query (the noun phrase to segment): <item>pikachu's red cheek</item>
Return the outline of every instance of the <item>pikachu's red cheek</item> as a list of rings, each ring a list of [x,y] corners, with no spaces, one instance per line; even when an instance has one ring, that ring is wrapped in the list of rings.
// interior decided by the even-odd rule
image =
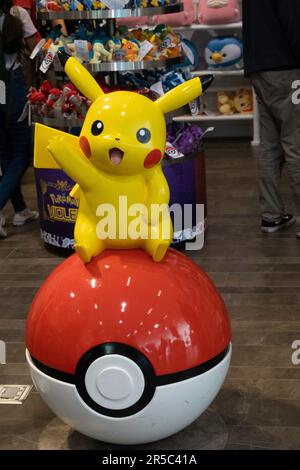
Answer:
[[[82,151],[88,159],[89,158],[91,157],[91,150],[90,145],[88,140],[85,136],[81,136],[79,141],[80,145],[80,147]]]
[[[153,167],[157,164],[159,163],[162,158],[162,154],[160,150],[156,149],[154,149],[147,155],[144,161],[144,167],[147,169],[149,169]]]

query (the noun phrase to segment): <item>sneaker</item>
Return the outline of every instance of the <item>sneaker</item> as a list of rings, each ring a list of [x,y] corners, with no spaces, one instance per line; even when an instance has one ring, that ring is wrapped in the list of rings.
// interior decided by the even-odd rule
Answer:
[[[277,222],[270,222],[263,220],[262,219],[261,231],[267,233],[274,233],[280,230],[291,226],[295,224],[296,220],[293,216],[293,215],[288,214],[283,216],[282,216],[281,220]]]
[[[6,238],[7,237],[7,233],[5,229],[4,228],[6,221],[5,217],[4,216],[1,211],[0,213],[0,239]]]
[[[13,226],[22,226],[27,222],[37,220],[39,217],[39,215],[37,211],[31,211],[27,208],[20,212],[16,212],[13,218],[13,220],[12,222]]]

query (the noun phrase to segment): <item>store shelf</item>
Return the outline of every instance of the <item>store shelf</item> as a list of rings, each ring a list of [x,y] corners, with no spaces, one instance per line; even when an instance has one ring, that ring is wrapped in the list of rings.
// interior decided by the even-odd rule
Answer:
[[[31,117],[31,121],[34,125],[34,123],[39,123],[43,124],[47,126],[58,128],[65,128],[74,127],[81,128],[83,124],[84,120],[77,119],[57,118],[42,117],[33,115]]]
[[[217,78],[218,77],[227,77],[240,76],[244,76],[244,71],[243,69],[239,70],[238,69],[236,70],[208,70],[196,71],[192,72],[192,76],[195,77],[200,77],[209,74],[209,73],[213,75]]]
[[[37,15],[39,20],[53,20],[57,19],[72,20],[103,19],[111,19],[135,17],[156,15],[173,13],[177,13],[183,11],[183,3],[177,3],[177,4],[155,7],[131,9],[111,9],[84,11],[56,11],[38,12]]]
[[[99,72],[120,72],[140,70],[148,70],[156,68],[164,68],[179,64],[180,64],[184,61],[184,57],[177,57],[164,60],[147,61],[127,62],[103,62],[98,64],[94,64],[82,63],[88,71],[96,73]],[[59,62],[54,62],[54,70],[57,72],[64,72],[63,68]]]
[[[201,115],[195,116],[187,115],[177,116],[173,118],[173,121],[178,122],[191,122],[212,121],[249,121],[253,120],[253,115],[254,114],[251,113],[247,114],[234,114],[230,116],[222,115],[211,115],[209,116],[205,115]]]
[[[230,30],[234,29],[238,30],[242,29],[242,22],[236,22],[238,23],[233,23],[216,25],[196,24],[189,25],[185,26],[175,27],[174,30],[198,30],[202,31],[211,30]]]

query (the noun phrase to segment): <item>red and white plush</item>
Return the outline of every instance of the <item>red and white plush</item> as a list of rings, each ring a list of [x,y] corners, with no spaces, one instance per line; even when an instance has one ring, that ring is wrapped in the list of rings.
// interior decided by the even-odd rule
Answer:
[[[184,8],[183,12],[177,13],[168,14],[160,15],[155,15],[153,18],[153,22],[155,25],[160,24],[167,24],[174,27],[179,26],[183,26],[190,25],[195,22],[195,11],[194,6],[192,0],[183,0]]]
[[[199,0],[199,23],[212,25],[233,23],[237,22],[241,20],[241,15],[238,0]]]

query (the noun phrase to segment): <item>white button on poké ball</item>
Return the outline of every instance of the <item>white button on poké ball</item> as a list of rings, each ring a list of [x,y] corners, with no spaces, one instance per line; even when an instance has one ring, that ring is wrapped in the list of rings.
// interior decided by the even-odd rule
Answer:
[[[105,251],[85,266],[75,253],[54,270],[38,292],[31,307],[27,324],[26,339],[27,349],[26,354],[34,384],[49,407],[64,421],[79,432],[96,439],[111,443],[128,445],[145,443],[165,438],[189,425],[205,411],[219,392],[229,367],[231,352],[231,330],[226,308],[214,285],[204,272],[185,256],[170,249],[162,263],[154,263],[144,251],[139,250]]]

